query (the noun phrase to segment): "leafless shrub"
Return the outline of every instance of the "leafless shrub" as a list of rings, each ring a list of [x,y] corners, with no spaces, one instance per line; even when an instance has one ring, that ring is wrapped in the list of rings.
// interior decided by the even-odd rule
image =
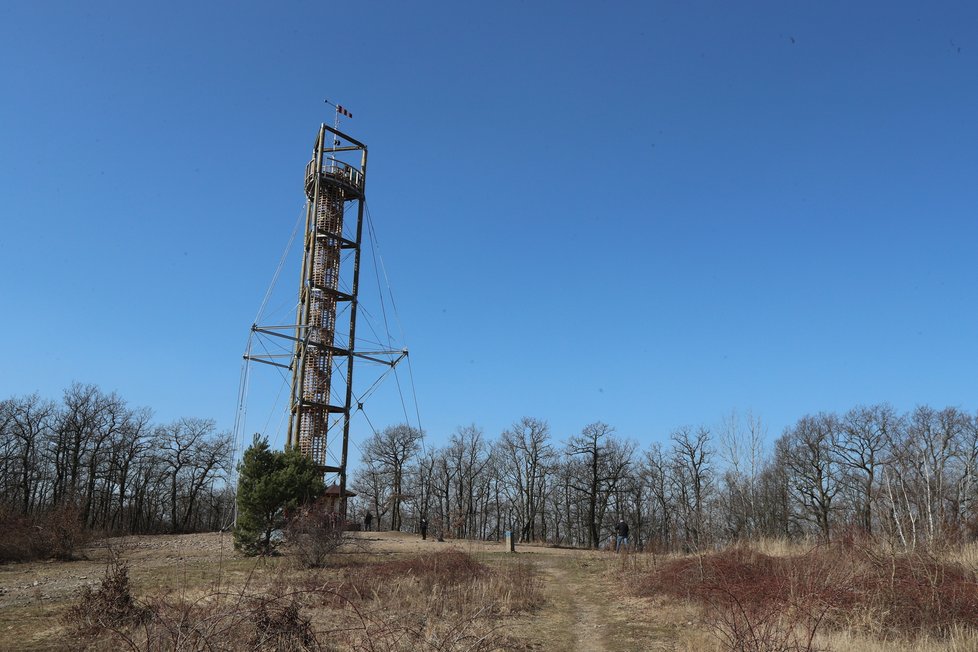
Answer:
[[[974,571],[958,563],[948,561],[925,549],[903,554],[886,553],[872,548],[860,547],[850,553],[861,565],[861,571],[855,581],[855,587],[865,604],[870,605],[874,626],[883,634],[890,632],[947,636],[955,627],[963,624],[972,625],[978,623],[978,576]]]
[[[320,646],[312,629],[309,617],[301,614],[300,605],[295,595],[288,598],[276,597],[270,600],[259,601],[251,607],[254,624],[254,633],[250,642],[254,649],[263,650],[269,649],[278,650],[319,650]]]
[[[500,616],[534,609],[542,603],[539,581],[530,565],[490,567],[457,550],[412,559],[347,567],[339,578],[304,571],[300,576],[287,570],[261,587],[253,586],[251,578],[239,592],[217,591],[195,598],[164,596],[148,601],[141,618],[92,621],[89,635],[96,649],[173,650],[227,650],[250,649],[294,651],[333,649],[379,652],[426,650],[486,652],[514,647],[514,643],[500,632]],[[72,611],[92,610],[91,599],[75,607]],[[127,581],[119,584],[130,597]]]
[[[958,625],[978,622],[978,578],[973,571],[924,552],[896,554],[876,545],[852,541],[816,548],[805,554],[774,558],[740,546],[717,553],[668,561],[649,574],[639,590],[645,595],[663,594],[702,603],[718,637],[729,650],[756,651],[783,651],[814,650],[818,632],[857,628],[882,638],[946,637]]]
[[[88,536],[82,525],[82,520],[79,509],[72,507],[63,507],[52,510],[39,519],[37,524],[38,534],[39,553],[45,557],[66,560],[73,559],[78,548],[88,540]]]
[[[149,615],[149,611],[137,602],[133,595],[129,577],[129,565],[114,557],[109,563],[97,591],[88,586],[83,590],[79,603],[69,608],[64,618],[64,622],[79,634],[95,637],[106,631],[116,631],[140,623]]]
[[[55,559],[68,560],[74,557],[79,546],[86,542],[86,534],[82,527],[78,509],[71,507],[61,507],[37,516],[24,516],[0,508],[0,522],[4,522],[4,527],[0,529],[0,562],[19,561],[29,561],[39,559]]]
[[[709,556],[690,559],[682,565],[670,564],[661,569],[662,579],[675,587],[685,587],[687,595],[706,605],[715,634],[726,649],[742,652],[789,652],[813,650],[814,635],[822,625],[829,610],[848,601],[836,592],[847,583],[818,555],[810,555],[789,561],[761,555],[744,548],[735,548]]]
[[[34,526],[28,518],[14,513],[10,510],[0,508],[0,521],[4,522],[4,527],[0,529],[0,562],[21,561],[26,561],[34,558],[34,546],[32,542]]]
[[[337,520],[335,514],[327,514],[317,509],[293,518],[286,527],[285,538],[294,559],[299,566],[305,568],[320,568],[326,566],[330,558],[342,545],[344,541],[343,535],[345,528],[341,521]]]
[[[104,618],[94,620],[87,629],[75,630],[85,635],[88,649],[101,650],[127,649],[152,651],[159,650],[185,651],[212,650],[274,650],[286,652],[317,651],[322,649],[308,615],[303,609],[299,595],[273,592],[263,595],[242,592],[216,592],[194,599],[184,597],[162,596],[149,600],[138,619],[117,619],[113,623]],[[79,611],[87,606],[83,603],[72,609]]]

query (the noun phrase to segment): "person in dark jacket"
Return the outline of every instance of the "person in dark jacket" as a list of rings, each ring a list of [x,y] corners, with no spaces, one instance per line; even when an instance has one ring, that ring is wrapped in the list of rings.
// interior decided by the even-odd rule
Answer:
[[[426,518],[422,517],[420,520],[419,525],[420,532],[423,540],[426,540],[427,531],[428,527],[428,523]]]
[[[623,547],[627,548],[628,544],[629,528],[627,523],[621,518],[615,528],[616,534],[616,543],[615,548],[616,552],[620,552]]]
[[[367,511],[364,517],[364,531],[370,531],[373,517],[370,511]]]

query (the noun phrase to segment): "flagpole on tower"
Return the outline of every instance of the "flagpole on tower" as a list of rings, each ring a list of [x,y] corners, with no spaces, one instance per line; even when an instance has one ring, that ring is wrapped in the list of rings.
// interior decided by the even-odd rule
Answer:
[[[334,122],[334,130],[339,131],[339,121],[341,115],[352,119],[353,116],[351,112],[341,105],[332,103],[329,99],[325,99],[324,102],[329,105],[335,107]],[[334,141],[333,143],[334,147],[340,145],[339,139],[334,134]]]

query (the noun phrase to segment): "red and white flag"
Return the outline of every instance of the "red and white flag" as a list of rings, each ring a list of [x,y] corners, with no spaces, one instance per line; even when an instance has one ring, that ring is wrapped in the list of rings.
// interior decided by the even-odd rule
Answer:
[[[349,118],[353,117],[352,113],[342,106],[337,104],[336,109],[337,113],[341,114]]]

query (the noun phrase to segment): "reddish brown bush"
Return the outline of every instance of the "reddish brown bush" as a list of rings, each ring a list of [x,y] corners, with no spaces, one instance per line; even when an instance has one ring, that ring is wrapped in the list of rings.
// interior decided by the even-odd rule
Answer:
[[[434,586],[451,587],[468,583],[489,573],[489,568],[478,562],[469,555],[456,550],[448,550],[440,552],[427,554],[414,558],[348,568],[345,572],[343,581],[336,589],[337,594],[345,599],[368,599],[388,585],[392,580],[400,578],[411,578],[417,581],[426,592]]]
[[[426,585],[457,585],[485,575],[489,572],[488,568],[464,552],[450,549],[445,551],[426,554],[415,558],[396,561],[378,567],[382,573],[389,573],[393,575],[410,575],[418,577]]]
[[[864,571],[855,578],[855,588],[863,604],[875,605],[880,624],[886,629],[902,632],[925,632],[943,636],[948,634],[955,625],[978,625],[978,579],[974,572],[960,565],[941,560],[926,552],[895,556],[878,555],[866,550],[856,550],[853,555],[863,564]]]
[[[639,583],[638,591],[644,595],[663,594],[704,604],[720,638],[737,650],[810,650],[815,632],[824,627],[872,627],[874,634],[895,634],[912,637],[924,634],[945,636],[957,625],[978,625],[978,577],[970,570],[923,553],[895,555],[882,553],[878,547],[850,544],[819,547],[802,556],[772,557],[743,548],[732,548],[718,553],[670,561]]]
[[[776,558],[738,547],[710,555],[673,561],[664,565],[639,586],[643,594],[664,594],[701,603],[705,606],[716,633],[728,649],[742,651],[769,651],[810,650],[815,633],[831,610],[843,608],[849,601],[842,578],[817,555],[798,558]]]

